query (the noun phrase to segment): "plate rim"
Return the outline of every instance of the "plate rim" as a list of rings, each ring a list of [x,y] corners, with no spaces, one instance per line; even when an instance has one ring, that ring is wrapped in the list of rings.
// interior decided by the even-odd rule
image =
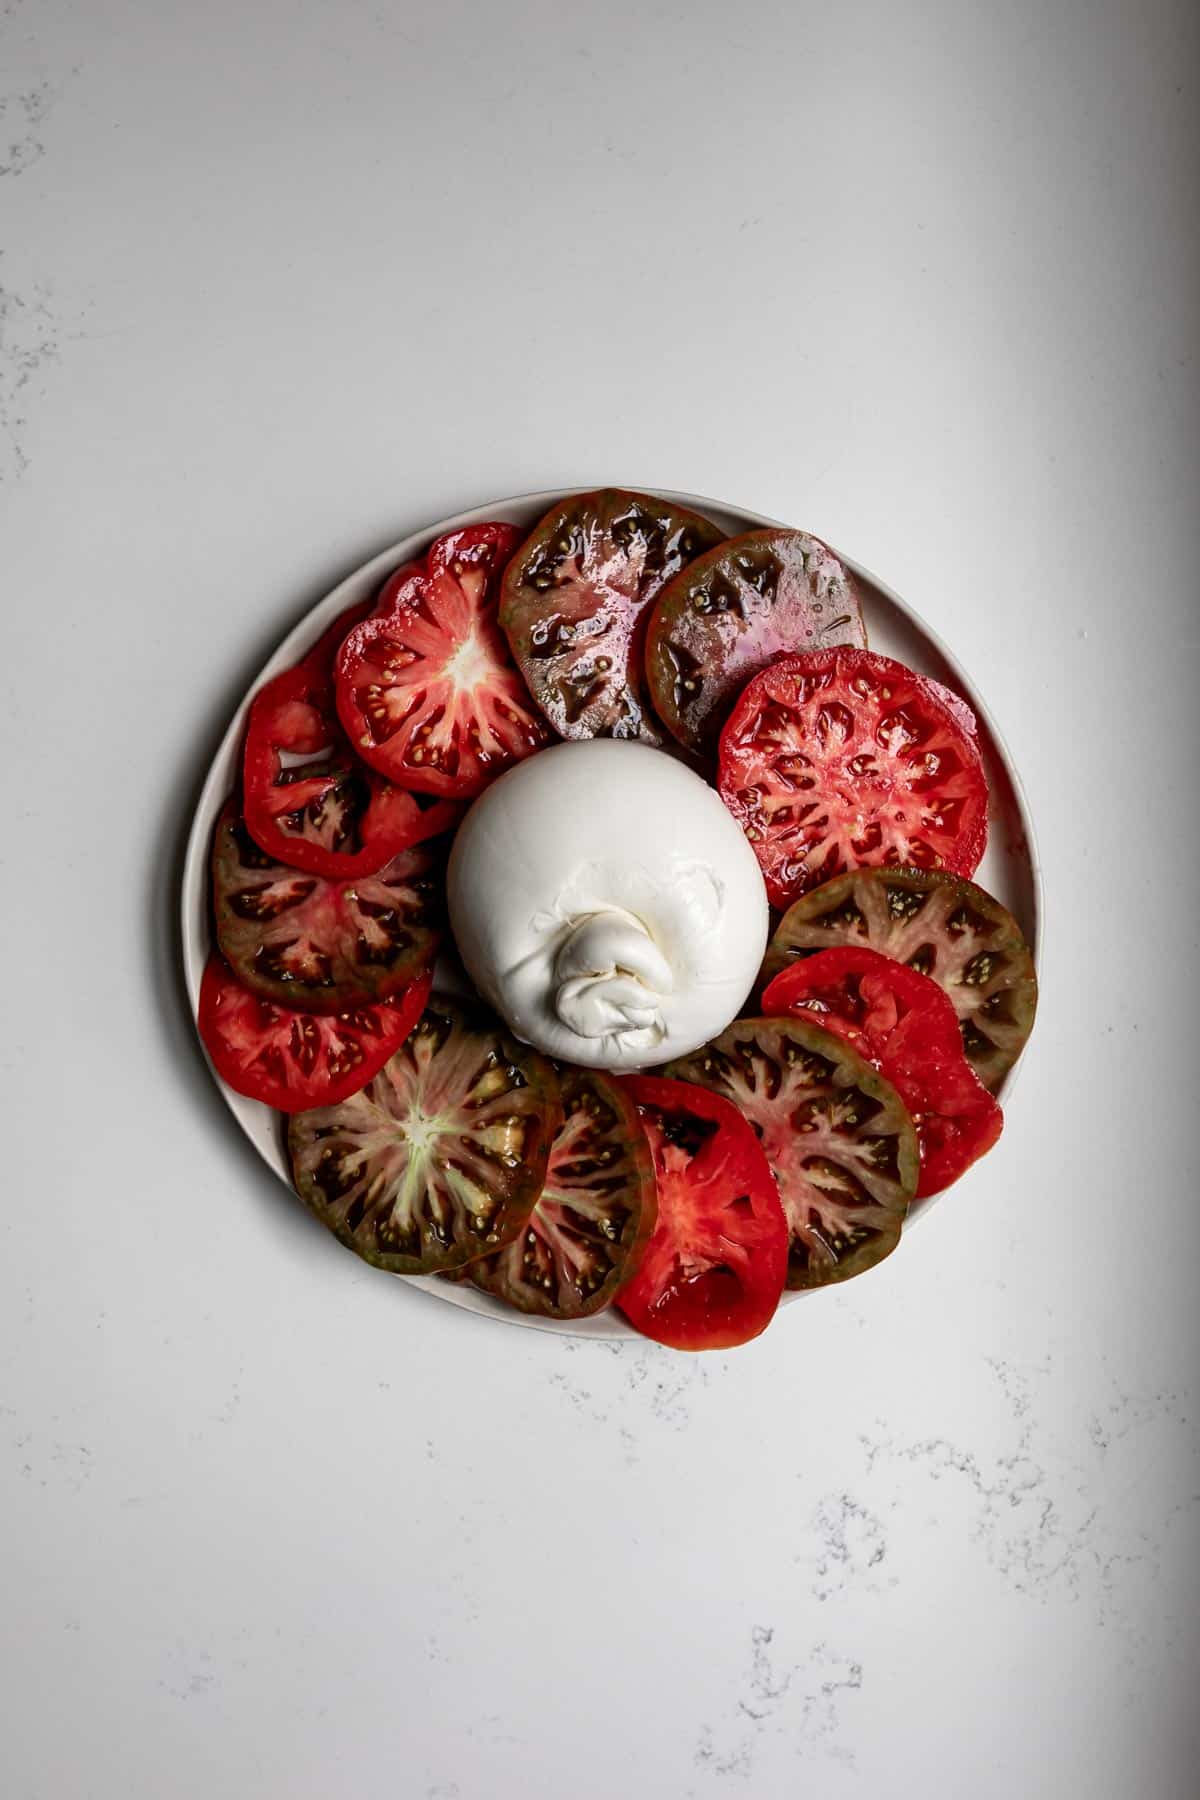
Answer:
[[[212,754],[196,799],[183,857],[179,889],[179,954],[191,1022],[209,1072],[238,1129],[290,1194],[295,1192],[283,1168],[270,1160],[239,1114],[237,1103],[249,1097],[236,1095],[217,1073],[197,1028],[200,979],[212,945],[209,931],[197,933],[197,891],[203,916],[212,825],[225,796],[221,770],[235,750],[251,699],[263,683],[303,652],[342,608],[339,604],[348,589],[379,579],[402,562],[422,553],[436,537],[514,508],[547,510],[564,498],[620,483],[535,490],[492,499],[411,531],[359,563],[302,614],[280,640],[246,688]],[[907,600],[857,559],[830,545],[848,569],[884,597],[926,641],[962,686],[986,731],[1011,788],[1028,867],[1031,915],[1024,923],[1035,970],[1040,971],[1044,954],[1045,899],[1042,866],[1027,790],[1006,740],[985,700],[955,653]],[[519,1312],[469,1284],[451,1284],[430,1276],[396,1276],[450,1304],[510,1325],[593,1342],[647,1341],[611,1310],[580,1320],[558,1320]],[[704,513],[712,511],[738,521],[742,529],[803,529],[715,497],[664,488],[633,487],[625,491],[646,492]],[[1023,1053],[1003,1082],[1007,1103],[1025,1059]],[[911,1214],[905,1225],[906,1233],[932,1210],[932,1200]],[[780,1308],[805,1297],[801,1292],[785,1291]]]

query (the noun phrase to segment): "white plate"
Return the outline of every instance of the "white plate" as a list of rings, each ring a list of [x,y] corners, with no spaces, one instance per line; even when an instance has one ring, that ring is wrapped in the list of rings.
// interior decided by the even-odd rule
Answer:
[[[577,488],[507,498],[446,518],[406,537],[353,572],[284,638],[239,706],[207,774],[188,841],[182,882],[182,941],[185,979],[194,1018],[203,970],[211,948],[208,866],[212,834],[222,805],[236,783],[245,716],[253,693],[268,679],[297,661],[341,612],[374,594],[387,574],[402,563],[421,557],[435,538],[469,524],[499,518],[528,529],[556,502]],[[1014,912],[1037,960],[1041,902],[1040,879],[1031,820],[1017,772],[978,691],[946,647],[899,597],[841,551],[837,552],[864,584],[865,613],[870,647],[949,684],[967,699],[978,716],[991,794],[989,843],[975,880]],[[432,1278],[400,1277],[414,1281],[449,1304],[492,1315],[516,1325],[582,1337],[616,1339],[637,1337],[615,1310],[578,1321],[558,1321],[524,1315],[468,1284],[456,1285]],[[233,1091],[213,1073],[239,1126],[265,1161],[290,1188],[281,1123],[274,1111]],[[708,517],[730,536],[779,522],[688,493],[662,493]],[[819,530],[819,520],[804,520],[804,528]],[[1012,1071],[999,1092],[1011,1091]],[[788,1293],[784,1303],[801,1299],[801,1293]]]

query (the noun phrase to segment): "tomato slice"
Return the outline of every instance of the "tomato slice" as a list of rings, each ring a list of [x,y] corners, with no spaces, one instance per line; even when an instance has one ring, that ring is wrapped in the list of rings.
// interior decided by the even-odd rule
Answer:
[[[870,947],[927,975],[946,992],[958,1018],[968,1063],[985,1086],[994,1091],[1019,1055],[1032,1029],[1037,1007],[1037,982],[1032,956],[1015,918],[996,900],[972,882],[937,870],[875,868],[848,873],[820,886],[796,901],[784,915],[768,948],[761,979],[764,984],[798,958],[842,944]]]
[[[440,848],[426,842],[406,849],[375,873],[350,880],[331,880],[287,867],[268,856],[254,841],[237,811],[229,805],[217,823],[213,859],[214,906],[218,946],[238,979],[254,994],[295,1010],[337,1014],[392,997],[432,967],[441,932],[444,903]]]
[[[596,1071],[565,1067],[559,1071],[563,1117],[552,1143],[544,1185],[525,1229],[504,1250],[470,1263],[465,1272],[482,1289],[497,1295],[522,1311],[557,1318],[578,1318],[601,1310],[640,1259],[655,1220],[655,1183],[653,1163],[633,1100],[614,1079]]]
[[[412,1032],[368,1084],[342,1103],[294,1114],[288,1124],[288,1146],[296,1188],[307,1207],[348,1247],[371,1264],[396,1273],[431,1273],[452,1269],[499,1248],[522,1233],[544,1183],[550,1145],[561,1116],[555,1070],[539,1053],[513,1039],[491,1014],[437,997],[432,1000]]]
[[[860,650],[840,649],[787,658],[756,675],[739,699],[721,736],[718,787],[757,855],[772,903],[782,908],[810,888],[850,868],[865,865],[909,865],[971,875],[982,856],[987,834],[987,785],[971,713],[958,696],[891,659]]]
[[[657,1221],[639,1267],[617,1296],[617,1304],[638,1331],[664,1344],[683,1350],[730,1348],[758,1336],[772,1320],[783,1290],[788,1262],[788,1231],[771,1171],[753,1133],[734,1106],[696,1086],[655,1075],[624,1076],[622,1083],[637,1105],[653,1157],[657,1186]]]
[[[406,1037],[424,1009],[432,981],[429,973],[415,980],[389,1000],[335,1015],[300,1012],[261,998],[245,989],[219,955],[212,955],[202,977],[198,1016],[199,1031],[218,1074],[234,1090],[286,1114],[343,1100],[367,1083]]]
[[[650,618],[646,650],[647,670],[655,709],[676,738],[691,748],[715,753],[720,730],[739,691],[754,674],[783,655],[842,644],[866,647],[858,584],[831,549],[807,532],[769,528],[735,537],[695,561],[663,591]]]
[[[847,947],[821,951],[788,967],[769,984],[761,1002],[763,1013],[807,1017],[850,1041],[894,1086],[914,1121],[921,1161],[916,1197],[921,1199],[943,1191],[996,1142],[1004,1125],[1000,1106],[967,1065],[957,1018],[949,998],[935,982],[904,965],[867,948]]]
[[[658,744],[662,739],[649,708],[642,667],[645,630],[650,606],[663,587],[698,554],[722,540],[717,528],[698,514],[650,496],[611,489],[567,498],[545,515],[505,572],[499,618],[527,685],[551,725],[563,738],[617,737]]]
[[[371,610],[359,605],[340,617],[299,665],[273,678],[255,695],[249,711],[243,765],[244,815],[247,828],[263,851],[292,867],[337,879],[373,873],[404,848],[452,828],[462,811],[454,802],[409,793],[359,761],[341,726],[334,701],[333,664],[343,639]]]
[[[708,1047],[668,1065],[668,1074],[703,1085],[728,1100],[755,1129],[776,1180],[790,1231],[788,1286],[812,1288],[847,1279],[878,1263],[894,1249],[918,1178],[918,1151],[913,1125],[896,1089],[845,1040],[806,1019],[761,1017],[737,1020]]]
[[[452,797],[473,797],[500,772],[549,742],[550,733],[531,703],[498,625],[496,606],[500,577],[522,534],[509,524],[494,522],[469,527],[436,540],[423,563],[403,566],[383,585],[374,614],[349,633],[336,660],[336,706],[350,740],[366,763],[406,789]]]

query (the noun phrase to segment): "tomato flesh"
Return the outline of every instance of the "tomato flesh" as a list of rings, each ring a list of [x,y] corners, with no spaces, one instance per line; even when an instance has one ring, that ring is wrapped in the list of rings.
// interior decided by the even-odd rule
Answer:
[[[720,730],[738,693],[756,672],[784,655],[841,644],[866,646],[858,584],[831,549],[805,532],[768,528],[735,537],[698,559],[662,592],[649,622],[646,656],[648,676],[656,710],[675,737],[694,750],[715,752]]]
[[[788,1262],[788,1230],[770,1169],[753,1132],[734,1107],[715,1094],[662,1076],[640,1075],[622,1078],[638,1108],[653,1157],[657,1188],[657,1221],[638,1270],[618,1293],[617,1304],[639,1332],[671,1347],[687,1350],[730,1348],[761,1334],[774,1315],[783,1290]]]
[[[336,662],[336,705],[344,727],[357,752],[367,764],[407,790],[461,798],[477,795],[497,774],[549,742],[550,732],[530,701],[498,624],[496,602],[501,574],[521,535],[513,526],[498,522],[471,526],[435,541],[423,563],[399,568],[383,586],[374,614],[347,634]]]
[[[499,618],[529,689],[555,731],[565,739],[610,736],[658,744],[662,739],[650,709],[643,671],[643,648],[649,608],[662,588],[697,555],[720,541],[720,531],[699,515],[650,496],[614,490],[568,497],[544,516],[505,571]]]
[[[372,1265],[397,1273],[417,1274],[453,1270],[508,1243],[523,1230],[544,1183],[550,1144],[561,1116],[555,1070],[538,1052],[517,1043],[489,1013],[435,996],[408,1037],[364,1087],[339,1104],[296,1113],[289,1120],[288,1145],[295,1185],[304,1203],[346,1246]]]
[[[996,899],[971,882],[938,870],[876,868],[850,872],[809,892],[787,909],[768,948],[761,979],[765,983],[798,958],[839,945],[870,947],[929,976],[945,991],[959,1020],[964,1050],[973,1071],[994,1092],[1026,1043],[1036,1015],[1037,984],[1032,955],[1015,919]]]
[[[340,1102],[367,1083],[406,1037],[424,1009],[431,983],[429,974],[415,980],[388,1001],[334,1015],[299,1012],[253,994],[243,987],[220,956],[212,955],[202,977],[198,1014],[199,1031],[218,1074],[235,1091],[285,1113]]]
[[[243,798],[246,827],[263,851],[292,867],[334,878],[374,873],[404,848],[453,827],[462,810],[452,802],[415,796],[364,765],[354,752],[337,717],[332,666],[343,639],[370,609],[359,605],[338,619],[299,665],[271,679],[254,697],[249,712],[243,763]]]
[[[479,1288],[497,1295],[523,1311],[556,1318],[585,1317],[604,1308],[629,1272],[637,1266],[655,1220],[655,1179],[652,1158],[632,1099],[616,1080],[597,1071],[565,1067],[559,1071],[563,1117],[552,1143],[544,1185],[524,1230],[503,1251],[470,1263],[465,1271]]]
[[[895,1089],[844,1039],[806,1019],[761,1017],[738,1020],[706,1048],[668,1065],[667,1074],[706,1087],[734,1105],[756,1133],[776,1181],[790,1231],[788,1286],[809,1289],[852,1277],[879,1262],[894,1249],[917,1181],[918,1154],[913,1125]]]
[[[335,881],[291,868],[269,857],[256,843],[232,805],[220,816],[214,840],[213,885],[217,943],[241,984],[260,997],[302,1011],[336,1014],[392,997],[431,968],[441,935],[443,902],[439,849],[429,842],[409,847],[372,875]]]
[[[971,875],[982,856],[987,836],[987,783],[968,708],[941,685],[888,658],[849,648],[785,658],[751,680],[735,707],[721,736],[718,787],[756,853],[773,905],[784,908],[806,890],[846,870],[865,865],[905,865]]]
[[[821,951],[788,967],[769,984],[761,1002],[764,1014],[806,1016],[851,1042],[893,1085],[913,1118],[920,1154],[917,1199],[942,1192],[997,1141],[1004,1123],[1001,1108],[966,1063],[956,1012],[946,994],[929,978],[868,948],[843,948]]]

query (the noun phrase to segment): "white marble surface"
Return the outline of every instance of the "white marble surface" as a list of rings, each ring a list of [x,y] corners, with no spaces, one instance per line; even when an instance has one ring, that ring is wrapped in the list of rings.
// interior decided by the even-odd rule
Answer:
[[[4,1546],[2,1787],[11,1800],[318,1800],[781,1796],[1190,1800],[1197,1790],[1197,1365],[1196,930],[1196,11],[1181,0],[987,4],[445,4],[7,0],[0,23],[0,383],[3,843],[5,1168],[0,1310],[0,1501]],[[1043,1016],[997,1153],[872,1277],[795,1309],[745,1352],[687,1361],[650,1347],[578,1345],[469,1318],[359,1267],[274,1187],[230,1127],[180,1012],[171,923],[177,849],[204,760],[241,685],[285,627],[341,572],[413,525],[494,494],[597,478],[706,491],[820,530],[903,591],[978,674],[1028,779],[1050,897]]]

